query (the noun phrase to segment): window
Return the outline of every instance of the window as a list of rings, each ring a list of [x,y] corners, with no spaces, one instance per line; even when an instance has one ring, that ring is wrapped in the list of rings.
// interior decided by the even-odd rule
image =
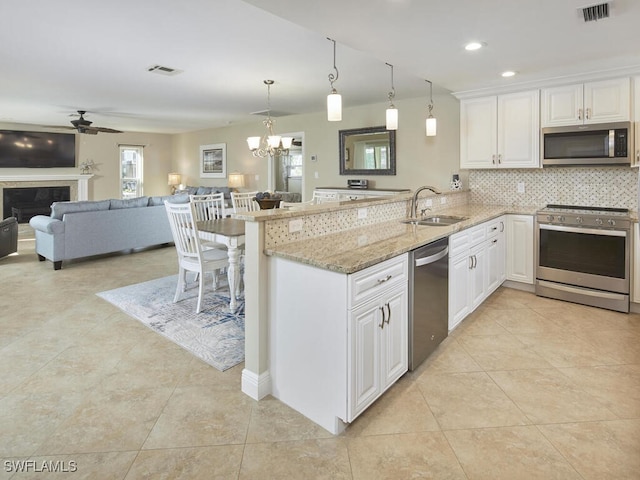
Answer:
[[[125,199],[138,197],[143,195],[143,146],[125,145],[120,145],[120,167],[121,189],[121,197]]]

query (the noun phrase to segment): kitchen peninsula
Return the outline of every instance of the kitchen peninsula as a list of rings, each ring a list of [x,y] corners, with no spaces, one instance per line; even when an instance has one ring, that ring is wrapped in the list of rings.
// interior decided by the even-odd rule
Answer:
[[[288,210],[281,209],[239,214],[238,218],[246,220],[246,258],[245,263],[246,303],[245,315],[246,331],[245,366],[242,377],[242,391],[257,400],[271,394],[336,435],[406,371],[406,323],[404,333],[395,320],[406,316],[406,298],[402,294],[407,285],[407,252],[422,245],[473,227],[506,214],[533,215],[535,208],[518,209],[501,206],[481,206],[468,204],[468,192],[448,192],[437,198],[447,198],[431,211],[465,217],[464,221],[451,226],[426,227],[400,223],[407,215],[412,195],[397,195],[392,198],[338,202]],[[363,365],[353,353],[359,346],[351,344],[347,326],[349,315],[370,302],[381,302],[388,312],[387,327],[379,329],[385,337],[371,341],[386,344],[378,363]],[[359,384],[353,369],[372,368],[362,374],[377,377]],[[373,390],[360,387],[375,383]],[[421,205],[430,196],[420,198]]]

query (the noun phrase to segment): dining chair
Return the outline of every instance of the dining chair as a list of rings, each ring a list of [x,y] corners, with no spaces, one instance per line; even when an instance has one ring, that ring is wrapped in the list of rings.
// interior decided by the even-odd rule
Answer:
[[[339,201],[338,193],[334,192],[330,192],[320,191],[314,190],[313,192],[312,201],[316,204]]]
[[[195,216],[197,221],[204,221],[213,220],[226,217],[226,210],[225,206],[224,193],[220,192],[221,193],[215,193],[200,195],[189,195],[190,202],[194,204],[195,210]]]
[[[200,195],[189,195],[190,201],[194,206],[195,218],[197,222],[202,221],[208,221],[227,217],[226,216],[226,210],[225,206],[224,193],[216,193]],[[202,245],[208,248],[217,248],[226,250],[226,246],[223,244],[212,242],[203,241]]]
[[[241,193],[237,192],[231,192],[231,197],[234,213],[237,213],[249,211],[256,211],[260,210],[260,206],[254,199],[258,191],[252,192],[245,192]]]
[[[165,201],[165,206],[178,256],[179,269],[178,282],[173,302],[176,303],[186,288],[186,272],[193,272],[197,274],[199,289],[196,313],[200,313],[204,291],[204,273],[213,273],[213,287],[216,291],[218,284],[218,277],[221,269],[228,267],[229,263],[227,251],[215,248],[203,249],[199,236],[198,229],[195,219],[195,207],[191,202],[179,204],[172,203]]]

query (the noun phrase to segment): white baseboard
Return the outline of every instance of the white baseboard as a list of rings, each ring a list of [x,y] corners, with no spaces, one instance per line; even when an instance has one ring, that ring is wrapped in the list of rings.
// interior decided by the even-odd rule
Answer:
[[[270,374],[268,371],[258,375],[255,373],[246,369],[243,369],[242,374],[241,386],[242,392],[249,396],[255,400],[259,400],[272,393],[272,386]]]
[[[534,293],[535,291],[535,285],[526,283],[508,280],[505,280],[502,285],[503,286],[505,287],[519,290]]]

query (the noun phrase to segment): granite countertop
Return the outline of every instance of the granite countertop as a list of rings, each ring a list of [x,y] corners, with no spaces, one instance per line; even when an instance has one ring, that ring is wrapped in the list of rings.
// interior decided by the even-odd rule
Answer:
[[[342,273],[350,274],[457,232],[506,214],[520,214],[535,215],[536,207],[515,207],[499,205],[467,205],[436,211],[433,215],[451,215],[467,217],[467,219],[451,226],[419,226],[401,223],[400,219],[307,240],[282,245],[265,250],[266,255],[275,256],[304,263],[312,266]]]

